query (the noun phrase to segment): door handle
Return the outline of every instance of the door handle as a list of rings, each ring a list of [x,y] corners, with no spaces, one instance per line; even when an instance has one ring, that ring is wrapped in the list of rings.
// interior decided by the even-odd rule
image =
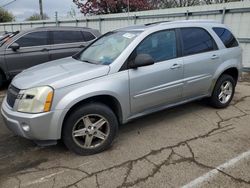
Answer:
[[[47,48],[44,48],[40,51],[44,52],[49,51]]]
[[[219,57],[219,56],[214,54],[214,55],[211,56],[211,59],[218,59]]]
[[[181,65],[179,64],[174,64],[169,68],[173,69],[177,69],[181,67]]]

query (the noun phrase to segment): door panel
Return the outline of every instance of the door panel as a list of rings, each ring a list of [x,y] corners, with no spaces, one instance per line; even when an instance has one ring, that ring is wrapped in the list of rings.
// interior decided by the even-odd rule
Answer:
[[[164,30],[152,34],[147,37],[138,45],[134,51],[131,56],[135,57],[139,54],[146,54],[150,55],[153,59],[155,63],[152,65],[129,70],[130,84],[130,92],[131,110],[132,114],[136,114],[153,107],[161,106],[173,103],[177,101],[181,100],[182,95],[183,83],[183,63],[181,58],[177,58],[177,44],[175,30]]]
[[[130,90],[131,110],[133,114],[141,112],[149,108],[154,107],[165,105],[177,102],[177,101],[181,100],[182,94],[183,80],[183,72],[182,59],[178,58],[180,59],[175,59],[161,62],[150,66],[141,67],[136,69],[129,69],[130,85]],[[176,64],[181,65],[177,68],[171,67]]]
[[[183,58],[184,66],[184,76],[185,84],[183,90],[183,97],[186,98],[191,98],[196,97],[202,95],[207,95],[209,92],[210,87],[212,82],[212,78],[214,73],[219,65],[220,64],[219,59],[214,59],[212,58],[215,54],[219,56],[218,52],[216,51],[214,52],[209,52],[190,56],[186,57]]]
[[[55,45],[51,45],[49,53],[50,59],[53,60],[62,58],[71,56],[75,54],[84,48],[87,45],[84,43],[79,43],[77,44],[65,44]]]
[[[19,73],[25,69],[29,68],[36,65],[49,61],[49,55],[46,47],[28,47],[22,48],[22,46],[19,50],[15,51],[14,51],[11,49],[7,49],[5,52],[5,59],[10,75],[13,76]]]
[[[192,98],[208,94],[210,87],[212,83],[212,77],[220,62],[220,55],[217,50],[218,48],[214,40],[207,30],[203,28],[195,27],[193,28],[180,28],[180,33],[182,41],[182,52],[183,56],[184,70],[184,76],[185,84],[183,90],[183,95],[184,99]]]

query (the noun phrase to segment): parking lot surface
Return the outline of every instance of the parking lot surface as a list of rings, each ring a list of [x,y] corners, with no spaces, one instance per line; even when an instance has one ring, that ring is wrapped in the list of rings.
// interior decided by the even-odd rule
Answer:
[[[240,82],[237,87],[234,99],[229,107],[225,109],[215,109],[208,106],[203,102],[196,102],[159,112],[137,120],[125,125],[120,126],[119,134],[111,149],[102,153],[90,156],[78,156],[70,152],[60,143],[55,146],[41,148],[26,139],[15,136],[6,129],[0,118],[0,188],[21,187],[85,187],[105,187],[109,188],[116,187],[165,187],[250,187],[250,82]],[[4,94],[4,90],[0,94],[1,101]]]

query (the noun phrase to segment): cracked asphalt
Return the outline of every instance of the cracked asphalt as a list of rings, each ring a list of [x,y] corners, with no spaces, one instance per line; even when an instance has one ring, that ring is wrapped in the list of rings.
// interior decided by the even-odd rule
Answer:
[[[41,148],[29,141],[19,137],[15,136],[6,129],[0,118],[0,188],[25,187],[70,187],[74,188],[81,187],[85,188],[90,187],[105,187],[109,188],[136,187],[150,188],[167,187],[181,187],[213,170],[219,171],[214,175],[209,178],[204,178],[197,187],[250,187],[250,156],[244,158],[233,165],[222,169],[217,167],[235,158],[241,154],[250,150],[250,82],[241,82],[237,85],[235,96],[230,106],[225,109],[216,109],[212,108],[200,101],[187,104],[150,115],[137,120],[125,125],[120,126],[119,134],[114,143],[111,149],[102,153],[90,156],[78,156],[70,152],[60,143],[55,146]],[[4,91],[0,93],[0,98],[4,95]]]

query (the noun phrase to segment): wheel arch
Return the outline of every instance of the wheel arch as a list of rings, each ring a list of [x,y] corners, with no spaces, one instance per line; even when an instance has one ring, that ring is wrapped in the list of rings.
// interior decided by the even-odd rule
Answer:
[[[61,134],[62,132],[65,121],[71,113],[75,111],[78,108],[83,105],[90,103],[101,103],[108,106],[114,113],[115,114],[117,118],[119,123],[122,124],[123,120],[123,117],[121,105],[119,101],[115,97],[111,95],[106,95],[107,94],[103,95],[98,95],[89,97],[78,102],[72,105],[67,112],[63,119],[61,129]]]
[[[231,66],[233,67],[229,67],[223,70],[224,71],[220,71],[220,73],[216,74],[216,77],[212,80],[214,80],[211,88],[210,89],[210,90],[211,95],[213,91],[216,84],[218,80],[222,75],[227,74],[233,77],[235,81],[235,83],[237,83],[239,76],[239,71],[237,67],[235,66]]]

